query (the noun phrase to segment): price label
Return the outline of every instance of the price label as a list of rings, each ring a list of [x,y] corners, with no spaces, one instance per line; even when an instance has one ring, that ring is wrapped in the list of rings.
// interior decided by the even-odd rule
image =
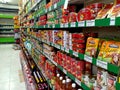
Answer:
[[[45,29],[45,24],[44,27]]]
[[[85,55],[84,57],[85,61],[92,63],[92,57]]]
[[[115,24],[115,18],[111,18],[110,21],[110,26],[116,25]]]
[[[60,27],[63,28],[65,26],[62,24],[60,24]]]
[[[57,63],[56,62],[52,60],[53,63],[56,67],[57,65]]]
[[[78,52],[73,52],[73,55],[77,57],[78,57]]]
[[[55,28],[55,24],[53,24],[53,28]]]
[[[50,6],[49,11],[51,11],[51,7]]]
[[[51,41],[51,46],[54,46],[52,42]]]
[[[85,21],[80,21],[82,22],[78,22],[78,27],[84,27],[85,25]]]
[[[71,27],[76,27],[76,22],[72,22],[71,25]]]
[[[64,68],[63,71],[66,75],[67,73],[67,72]]]
[[[65,23],[65,27],[67,28],[68,27],[68,23]]]
[[[107,69],[107,62],[102,62],[104,61],[97,60],[97,66],[101,67],[102,68]]]
[[[54,9],[58,8],[57,7],[57,4],[54,4]]]
[[[55,47],[59,49],[60,49],[60,46],[56,44]]]
[[[64,47],[62,46],[61,45],[61,50],[64,51]]]
[[[47,44],[50,45],[50,43],[51,42],[47,41]]]
[[[47,14],[47,9],[45,11]]]
[[[81,81],[76,78],[75,77],[75,81],[80,87],[81,85]]]
[[[69,48],[68,50],[66,47],[65,52],[69,53]]]
[[[86,26],[95,26],[95,20],[88,20],[86,24]]]

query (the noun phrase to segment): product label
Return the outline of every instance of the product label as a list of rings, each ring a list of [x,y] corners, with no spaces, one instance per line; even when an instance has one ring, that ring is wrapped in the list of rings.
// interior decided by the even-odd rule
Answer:
[[[66,47],[65,52],[69,53],[69,48],[68,50]]]
[[[95,26],[95,20],[89,20],[87,21],[86,22],[86,26]]]
[[[97,66],[101,67],[102,68],[107,69],[107,62],[102,62],[104,61],[97,60]]]
[[[65,27],[67,28],[68,27],[68,23],[65,23]]]
[[[78,52],[73,51],[73,55],[77,57],[78,57]]]
[[[57,4],[54,4],[54,9],[58,8],[57,7]]]
[[[52,60],[53,63],[56,67],[57,65],[57,63],[56,62]]]
[[[53,24],[53,28],[55,28],[55,24]]]
[[[47,14],[47,9],[45,11]]]
[[[116,25],[115,24],[115,18],[111,18],[110,21],[110,26]]]
[[[85,25],[85,21],[80,21],[82,22],[78,22],[78,27],[84,27]]]
[[[62,46],[61,45],[61,50],[64,51],[64,47]]]
[[[71,27],[76,27],[76,22],[72,22],[71,25]]]
[[[50,6],[49,11],[51,11],[51,7]]]
[[[85,61],[92,63],[92,57],[85,55],[84,58]]]
[[[76,78],[75,77],[75,81],[80,87],[81,85],[81,81]]]
[[[67,72],[64,68],[63,71],[66,75],[67,73]]]
[[[61,23],[60,26],[62,28],[65,26]]]

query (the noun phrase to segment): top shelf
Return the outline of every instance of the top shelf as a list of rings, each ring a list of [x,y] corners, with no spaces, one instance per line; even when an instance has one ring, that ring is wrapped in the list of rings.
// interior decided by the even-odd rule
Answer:
[[[108,26],[120,26],[120,17],[115,17],[117,18],[109,18],[101,19],[89,20],[77,22],[67,23],[61,24],[63,23],[57,24],[48,25],[38,26],[36,25],[28,27],[21,27],[24,28],[39,28],[37,29],[42,28],[70,28],[83,27],[95,27]]]

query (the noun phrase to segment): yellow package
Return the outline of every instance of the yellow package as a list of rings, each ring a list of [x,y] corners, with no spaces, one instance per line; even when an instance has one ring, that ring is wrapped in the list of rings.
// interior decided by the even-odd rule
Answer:
[[[103,56],[103,60],[110,63],[118,65],[120,65],[120,60],[119,62],[120,56],[120,42],[115,42],[111,41],[113,42],[108,42],[106,45],[105,52]]]
[[[97,50],[98,46],[99,40],[100,39],[96,38],[89,37],[87,40],[86,48],[85,53],[87,55],[94,57],[96,57]]]
[[[103,56],[105,52],[106,45],[107,41],[104,41],[102,44],[102,45],[99,52],[98,57],[97,59],[100,60],[104,59],[103,58]]]

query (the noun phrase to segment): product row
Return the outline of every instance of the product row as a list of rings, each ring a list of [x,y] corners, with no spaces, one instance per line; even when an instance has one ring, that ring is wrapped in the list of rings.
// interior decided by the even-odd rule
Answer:
[[[87,55],[91,57],[97,58],[97,60],[101,60],[115,65],[120,66],[120,60],[119,62],[120,54],[120,42],[118,41],[107,39],[107,40],[105,39],[95,38],[99,36],[98,35],[97,33],[70,33],[69,31],[55,30],[40,30],[37,32],[31,32],[30,35],[34,36],[34,37],[39,39],[39,38],[47,42],[49,42],[62,46],[67,49],[69,50],[69,49],[74,51],[80,53]],[[42,44],[43,47],[47,47],[47,50],[44,51],[50,50],[53,50],[53,47],[49,48],[50,47],[46,44]],[[37,42],[39,42],[38,40]],[[42,50],[42,47],[41,48]],[[49,54],[49,51],[48,52]]]
[[[39,25],[44,25],[49,24],[47,25],[62,23],[77,22],[86,20],[99,19],[108,18],[112,18],[119,17],[120,15],[119,11],[120,7],[119,8],[120,3],[119,0],[113,0],[115,1],[109,4],[101,3],[96,3],[88,5],[83,8],[82,9],[83,5],[68,5],[67,9],[63,9],[65,8],[62,6],[57,9],[58,10],[52,11],[42,16],[38,17],[37,21],[34,21],[34,19],[31,20],[23,24],[23,26],[30,26],[34,24],[34,22],[37,24],[35,25],[41,26]],[[23,21],[28,20],[35,16],[44,12],[45,12],[46,8],[46,6],[45,8],[47,2],[46,1],[42,1],[40,4],[40,6],[39,10],[29,15],[26,18],[25,17]]]
[[[50,58],[53,57],[53,59],[57,64],[61,66],[79,80],[84,83],[92,90],[116,90],[115,87],[116,89],[115,85],[117,81],[117,76],[113,74],[95,66],[90,63],[84,61],[69,55],[61,51],[62,52],[58,51],[57,50],[57,54],[56,51],[55,53],[56,49],[53,53],[52,47],[45,45],[43,47],[43,51],[45,55],[49,56]],[[39,46],[39,43],[38,45],[33,42],[34,44],[34,46],[32,50],[33,51],[35,52],[31,54],[37,55],[38,59],[38,64],[42,69],[43,70],[44,70],[46,75],[48,76],[51,81],[51,83],[55,86],[56,90],[60,90],[61,87],[65,85],[64,84],[65,81],[61,81],[62,85],[61,86],[60,81],[58,82],[60,84],[56,85],[57,83],[54,83],[58,80],[55,80],[59,77],[59,80],[61,80],[59,76],[58,74],[60,74],[61,75],[63,80],[65,79],[67,81],[65,78],[66,74],[65,76],[62,71],[61,73],[56,66],[52,63],[42,54],[38,54],[36,51],[36,49],[40,49],[36,46]],[[76,89],[72,89],[74,90],[78,90],[78,88],[76,85]],[[66,90],[65,88],[66,88],[68,87],[65,87],[63,88],[65,89],[61,89],[64,90]],[[69,85],[70,88],[72,88],[72,83],[70,87]],[[79,88],[83,89],[80,87],[79,87]],[[68,89],[67,89],[67,90],[70,90]]]

